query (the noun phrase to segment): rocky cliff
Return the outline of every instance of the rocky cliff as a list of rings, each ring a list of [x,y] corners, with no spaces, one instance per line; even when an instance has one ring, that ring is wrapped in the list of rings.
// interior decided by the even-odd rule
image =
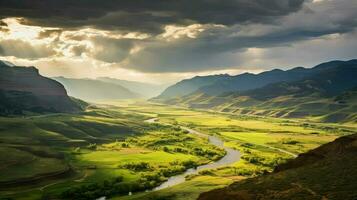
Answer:
[[[27,111],[30,112],[42,113],[51,112],[73,112],[80,111],[81,107],[68,96],[64,87],[58,82],[40,75],[38,70],[34,67],[28,67],[14,66],[6,62],[0,61],[0,115],[22,114]]]

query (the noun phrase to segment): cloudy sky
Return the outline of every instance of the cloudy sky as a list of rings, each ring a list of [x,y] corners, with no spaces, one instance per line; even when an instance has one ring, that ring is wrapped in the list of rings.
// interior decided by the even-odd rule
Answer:
[[[167,83],[198,75],[225,73],[236,74],[248,71],[254,73],[273,68],[281,68],[286,69],[298,66],[310,67],[321,62],[337,59],[345,60],[357,57],[357,0],[351,0],[149,0],[0,0],[0,59],[9,61],[19,65],[32,65],[38,67],[44,76],[62,76],[78,78],[108,76],[122,79],[163,83]]]

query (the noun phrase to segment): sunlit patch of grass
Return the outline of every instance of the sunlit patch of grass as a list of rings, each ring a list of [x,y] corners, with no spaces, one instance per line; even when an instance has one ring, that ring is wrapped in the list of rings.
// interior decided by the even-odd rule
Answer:
[[[92,151],[94,152],[84,154],[79,156],[80,164],[97,165],[99,169],[101,166],[110,167],[116,168],[119,164],[131,162],[147,162],[157,164],[167,164],[174,161],[178,161],[197,160],[197,157],[190,155],[182,154],[178,153],[174,154],[160,151],[154,151],[146,153],[138,152],[140,153],[133,153],[127,154],[126,151],[122,152],[123,151]]]

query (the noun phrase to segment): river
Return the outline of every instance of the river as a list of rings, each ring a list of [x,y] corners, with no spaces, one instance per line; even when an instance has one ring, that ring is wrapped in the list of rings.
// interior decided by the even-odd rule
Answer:
[[[199,171],[205,169],[213,169],[224,166],[232,164],[240,160],[240,152],[231,148],[225,147],[223,142],[220,138],[213,136],[208,135],[189,128],[187,127],[180,126],[182,129],[187,130],[190,134],[194,134],[199,136],[202,137],[208,137],[210,143],[218,147],[222,148],[226,151],[226,155],[218,161],[199,166],[196,168],[192,168],[187,170],[183,173],[175,176],[169,177],[167,181],[166,181],[160,185],[153,189],[153,191],[155,191],[163,189],[177,185],[186,181],[185,177],[188,175],[198,174]],[[145,122],[150,123],[155,123],[159,119],[155,118],[151,118],[153,119],[146,120]]]

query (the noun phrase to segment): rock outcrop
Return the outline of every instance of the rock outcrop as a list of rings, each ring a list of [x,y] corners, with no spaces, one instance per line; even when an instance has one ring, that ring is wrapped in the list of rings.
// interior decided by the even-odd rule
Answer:
[[[80,111],[81,107],[68,96],[64,87],[58,82],[40,75],[38,70],[34,67],[29,67],[15,66],[8,63],[0,61],[0,115],[22,114],[25,112],[45,113],[50,112],[73,112]]]

